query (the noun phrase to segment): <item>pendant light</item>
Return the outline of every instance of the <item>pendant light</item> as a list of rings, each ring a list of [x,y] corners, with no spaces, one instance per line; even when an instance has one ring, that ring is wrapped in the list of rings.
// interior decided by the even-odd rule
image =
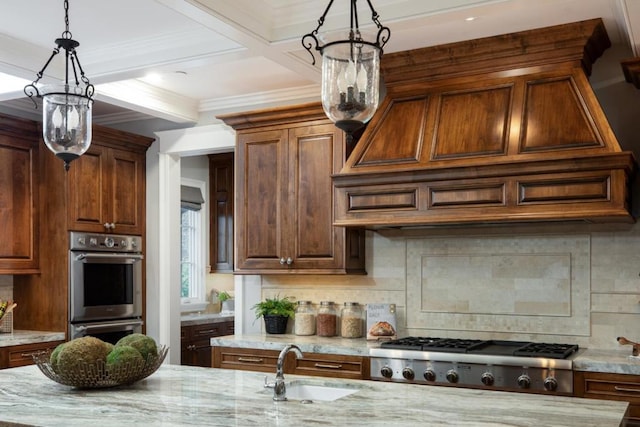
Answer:
[[[390,28],[381,25],[378,14],[374,9],[370,0],[366,0],[371,13],[372,20],[378,30],[375,40],[369,41],[363,39],[359,26],[357,6],[357,0],[350,0],[350,27],[347,37],[343,39],[333,40],[326,36],[322,38],[327,40],[322,44],[317,33],[324,23],[327,14],[334,2],[330,0],[315,29],[302,37],[302,45],[311,54],[314,66],[316,61],[311,48],[319,51],[322,57],[322,105],[326,114],[347,136],[347,144],[352,145],[353,133],[369,121],[378,107],[380,94],[380,61],[384,46],[390,38]]]
[[[69,27],[68,11],[69,7],[68,0],[64,0],[65,20],[65,30],[60,38],[55,40],[56,46],[41,71],[37,73],[37,78],[23,89],[25,94],[31,98],[37,109],[37,105],[33,97],[42,98],[43,106],[43,136],[46,146],[58,157],[64,161],[64,168],[68,171],[70,162],[74,160],[87,151],[91,143],[92,133],[92,123],[91,106],[93,102],[94,87],[85,75],[78,59],[76,49],[80,43],[73,39]],[[65,80],[62,84],[36,86],[43,76],[46,69],[53,59],[60,52],[60,48],[65,51]],[[70,68],[73,73],[74,81],[69,82]]]

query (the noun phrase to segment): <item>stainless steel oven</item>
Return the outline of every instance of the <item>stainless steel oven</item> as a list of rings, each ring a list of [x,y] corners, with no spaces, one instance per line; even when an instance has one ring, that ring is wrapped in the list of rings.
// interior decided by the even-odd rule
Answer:
[[[70,339],[73,339],[85,336],[92,336],[113,344],[125,336],[135,333],[141,333],[143,322],[140,318],[129,319],[108,321],[102,321],[82,323],[76,323],[70,324]]]
[[[69,289],[69,329],[71,338],[83,335],[94,335],[98,333],[99,329],[103,332],[114,332],[114,328],[119,328],[123,331],[140,331],[142,311],[142,238],[138,236],[70,232],[69,270],[70,276]]]

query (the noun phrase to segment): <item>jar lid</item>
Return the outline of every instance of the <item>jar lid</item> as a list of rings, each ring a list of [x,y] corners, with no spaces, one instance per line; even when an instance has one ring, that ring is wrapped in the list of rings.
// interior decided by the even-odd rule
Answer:
[[[332,301],[321,301],[321,303],[320,304],[324,306],[327,305],[332,305],[335,303]]]
[[[360,304],[357,302],[344,302],[344,306],[357,306]]]
[[[305,300],[300,300],[299,302],[298,300],[298,305],[311,305],[311,301]]]

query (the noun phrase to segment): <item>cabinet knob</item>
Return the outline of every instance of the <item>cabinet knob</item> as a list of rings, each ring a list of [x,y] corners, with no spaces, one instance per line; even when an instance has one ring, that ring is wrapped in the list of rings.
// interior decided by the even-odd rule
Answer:
[[[115,229],[115,223],[110,223],[106,222],[108,223],[103,224],[104,228],[108,229],[106,230],[111,230]]]
[[[288,258],[281,257],[279,261],[281,265],[288,264],[286,265],[291,265],[293,263],[293,259],[290,257],[286,257]]]
[[[291,265],[293,262],[292,258],[290,257],[288,257],[286,261],[287,265]]]

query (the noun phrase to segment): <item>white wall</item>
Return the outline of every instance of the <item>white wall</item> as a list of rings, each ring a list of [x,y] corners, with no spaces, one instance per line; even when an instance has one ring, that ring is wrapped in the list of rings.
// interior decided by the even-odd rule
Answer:
[[[176,295],[180,296],[180,195],[181,157],[208,153],[233,151],[235,144],[235,133],[222,124],[189,129],[159,132],[155,135],[157,139],[147,153],[147,332],[161,343],[169,345],[170,349],[168,357],[169,363],[176,364],[180,363],[180,300]]]

